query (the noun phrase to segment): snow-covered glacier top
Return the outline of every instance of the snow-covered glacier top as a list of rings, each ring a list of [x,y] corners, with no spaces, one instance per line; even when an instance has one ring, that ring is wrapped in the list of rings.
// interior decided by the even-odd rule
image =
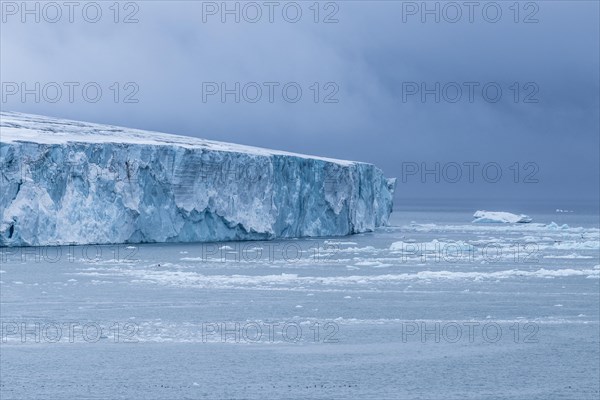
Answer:
[[[273,155],[281,155],[317,159],[342,165],[349,165],[357,162],[301,154],[243,145],[209,140],[198,138],[157,132],[77,121],[13,112],[0,112],[0,139],[2,143],[23,142],[30,142],[48,144],[87,143],[116,143],[150,145],[174,145],[187,148],[232,152],[266,156]]]
[[[391,211],[395,180],[385,178],[380,170],[371,164],[339,160],[153,132],[4,111],[0,116],[0,165],[1,169],[0,246],[115,243],[215,241],[228,240],[251,240],[311,236],[336,236],[369,231],[387,223]]]

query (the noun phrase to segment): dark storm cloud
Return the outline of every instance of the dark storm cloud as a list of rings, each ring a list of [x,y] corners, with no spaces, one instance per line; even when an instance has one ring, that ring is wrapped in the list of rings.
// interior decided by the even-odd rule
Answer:
[[[123,6],[115,24],[112,2],[100,3],[104,14],[98,23],[89,23],[75,11],[73,24],[64,17],[59,23],[20,21],[21,14],[3,13],[1,44],[1,82],[33,83],[98,82],[104,94],[97,103],[89,103],[76,94],[73,104],[64,97],[55,103],[12,95],[3,100],[1,108],[133,127],[375,163],[390,176],[400,177],[413,167],[445,168],[438,184],[430,173],[423,184],[419,172],[399,180],[399,197],[440,196],[467,196],[519,198],[598,198],[599,117],[598,2],[521,2],[517,16],[512,2],[496,2],[503,14],[494,24],[492,2],[478,2],[471,22],[464,2],[456,2],[463,14],[455,24],[447,21],[455,16],[445,3],[427,2],[429,8],[440,7],[440,23],[430,14],[412,13],[422,2],[322,2],[317,24],[311,2],[298,3],[303,13],[300,22],[290,24],[280,12],[287,3],[281,1],[271,24],[262,1],[263,16],[258,23],[235,22],[230,14],[222,24],[219,13],[208,15],[219,3],[185,2],[137,2],[137,8]],[[259,102],[235,101],[232,94],[222,103],[219,95],[202,97],[207,82],[226,82],[229,88],[255,81],[264,89]],[[437,81],[448,89],[437,103],[434,95],[406,94],[423,83],[432,89]],[[286,102],[280,91],[287,82],[297,82],[304,94],[298,103]],[[489,175],[482,178],[481,167],[492,162],[500,166],[504,176],[495,184]],[[501,87],[503,98],[494,103],[481,96],[485,84]],[[478,162],[473,183],[467,182],[468,162]],[[264,82],[279,82],[271,104]],[[133,82],[140,90],[131,97],[139,103],[122,103],[126,95],[135,92],[126,82]],[[452,184],[454,162],[462,167],[463,179]],[[122,24],[122,19],[134,11],[139,23]],[[462,89],[462,97],[452,104],[455,95],[453,81]],[[476,84],[473,99],[468,99],[467,83]],[[118,103],[110,86],[119,81]],[[314,100],[316,81],[319,87],[317,104]],[[339,23],[322,23],[328,16]],[[523,182],[530,175],[539,182]]]

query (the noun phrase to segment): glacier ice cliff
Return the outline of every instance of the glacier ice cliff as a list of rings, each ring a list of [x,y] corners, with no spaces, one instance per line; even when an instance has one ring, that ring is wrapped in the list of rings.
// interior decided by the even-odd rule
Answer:
[[[315,236],[338,236],[369,231],[386,224],[391,213],[395,179],[385,179],[381,170],[370,164],[316,157],[166,134],[3,111],[0,115],[0,246],[35,246],[42,245],[255,240]]]

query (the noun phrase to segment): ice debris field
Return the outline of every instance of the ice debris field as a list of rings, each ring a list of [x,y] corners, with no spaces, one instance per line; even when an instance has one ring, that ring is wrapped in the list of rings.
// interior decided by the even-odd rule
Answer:
[[[2,248],[1,291],[2,352],[3,398],[100,398],[261,398],[462,399],[497,398],[512,399],[598,399],[600,230],[579,214],[535,216],[536,222],[525,224],[476,224],[470,222],[471,213],[393,212],[389,226],[349,237],[321,239],[308,238],[270,241]],[[22,383],[35,376],[36,388]],[[131,369],[132,360],[145,360]],[[30,333],[40,325],[39,335]]]

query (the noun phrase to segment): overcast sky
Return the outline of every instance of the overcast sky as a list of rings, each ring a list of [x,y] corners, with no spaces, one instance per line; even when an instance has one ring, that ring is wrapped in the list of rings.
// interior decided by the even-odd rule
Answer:
[[[557,208],[569,200],[599,198],[599,70],[599,10],[598,1],[569,1],[509,2],[426,2],[431,13],[424,13],[422,2],[366,1],[311,2],[228,2],[228,9],[239,9],[239,15],[222,13],[222,2],[166,1],[122,2],[117,13],[112,1],[77,4],[71,9],[60,1],[50,6],[28,2],[30,14],[23,12],[22,2],[2,2],[1,34],[2,109],[146,129],[318,155],[371,162],[382,168],[387,176],[397,176],[399,198],[476,197],[494,199],[556,199]],[[440,171],[420,176],[423,168]],[[23,84],[33,92],[22,97]],[[222,83],[230,92],[222,98]],[[94,95],[99,86],[103,96]]]

